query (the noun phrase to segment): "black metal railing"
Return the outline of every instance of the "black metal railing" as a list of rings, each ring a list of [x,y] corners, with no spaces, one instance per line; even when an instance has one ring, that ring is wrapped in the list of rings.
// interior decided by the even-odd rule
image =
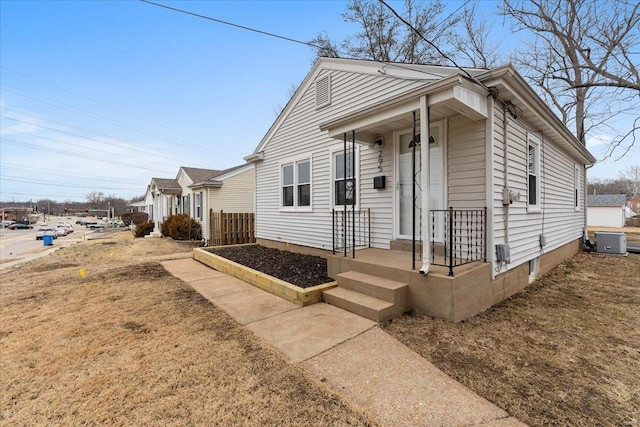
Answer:
[[[346,257],[350,249],[353,253],[355,259],[355,249],[360,248],[371,247],[371,217],[370,208],[357,210],[351,209],[332,209],[333,253],[342,251]]]
[[[487,224],[487,209],[455,209],[451,207],[446,210],[430,210],[431,220],[431,264],[449,267],[449,277],[454,275],[453,268],[473,262],[478,261],[486,262]],[[442,243],[437,248],[439,239]],[[436,248],[439,253],[436,258]]]

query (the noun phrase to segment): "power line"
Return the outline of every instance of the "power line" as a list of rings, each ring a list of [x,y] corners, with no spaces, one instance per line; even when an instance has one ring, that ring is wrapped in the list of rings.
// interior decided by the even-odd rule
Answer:
[[[16,70],[10,68],[0,64],[0,68],[7,70],[25,77],[52,87],[66,93],[81,99],[83,99],[124,114],[144,120],[156,126],[159,126],[183,135],[201,140],[202,138],[170,127],[165,124],[153,121],[149,119],[104,103],[79,94],[74,93],[66,89]]]
[[[1,139],[3,143],[9,142],[8,143],[17,145],[36,150],[54,153],[62,154],[86,160],[93,160],[123,167],[128,167],[136,169],[146,170],[163,174],[172,175],[164,170],[153,169],[144,167],[139,165],[134,165],[112,161],[98,157],[86,155],[80,155],[80,154],[64,150],[57,149],[49,147],[45,147],[37,145],[5,138]]]
[[[79,109],[76,106],[58,101],[39,94],[34,94],[27,90],[3,82],[1,86],[8,86],[30,94],[36,95],[36,97],[4,88],[2,90],[48,105],[67,111],[84,116],[136,132],[143,135],[151,136],[157,139],[184,146],[189,146],[196,149],[201,150],[201,146],[184,141],[165,137],[164,135],[160,134],[133,126],[128,123],[100,114],[95,113],[87,110]],[[38,98],[43,98],[52,102],[51,103]],[[72,108],[67,108],[63,106],[69,106]]]
[[[31,175],[45,174],[48,176],[53,176],[86,179],[96,179],[95,175],[82,174],[69,172],[63,173],[57,170],[35,167],[31,165],[21,165],[15,164],[9,165],[5,163],[0,163],[0,169],[3,171],[11,171],[19,173],[27,171]],[[100,181],[109,181],[118,184],[130,184],[132,179],[100,177]]]
[[[150,152],[127,145],[119,144],[115,142],[108,142],[74,133],[46,126],[23,120],[18,119],[11,117],[0,115],[0,118],[4,118],[10,120],[44,129],[77,137],[87,140],[96,142],[100,144],[115,146],[130,151],[136,151],[144,155],[160,157],[175,161],[175,156],[168,156],[160,153]],[[65,144],[77,146],[83,148],[81,145],[71,143],[33,135],[25,132],[16,131],[11,129],[4,128],[6,131],[33,136],[38,138],[47,139]],[[77,129],[87,131],[84,129],[78,128],[59,121],[53,120],[55,122]],[[108,151],[93,149],[96,150],[111,154],[115,154]],[[137,158],[141,161],[145,159]]]
[[[63,184],[58,182],[44,181],[28,179],[21,179],[21,177],[18,177],[6,175],[0,175],[0,179],[7,181],[14,182],[26,183],[42,185],[73,188],[92,189],[96,186],[85,186],[77,185]],[[125,188],[119,187],[106,187],[100,186],[100,189],[130,191],[134,190],[134,187],[129,187]]]
[[[298,40],[290,37],[285,36],[230,22],[189,11],[160,4],[152,2],[148,0],[140,0],[141,2],[166,9],[200,18],[252,32],[303,45],[317,49],[323,49],[324,47],[311,42]],[[351,53],[335,49],[335,52],[344,55],[345,58],[350,59],[369,60],[380,64],[393,65],[399,68],[405,68],[416,72],[438,77],[439,78],[442,76],[426,71],[403,67],[398,63],[394,63],[387,61],[374,60],[363,56],[354,55]],[[401,78],[382,74],[381,74],[382,77],[394,78]],[[404,80],[413,80],[406,78],[402,78]]]

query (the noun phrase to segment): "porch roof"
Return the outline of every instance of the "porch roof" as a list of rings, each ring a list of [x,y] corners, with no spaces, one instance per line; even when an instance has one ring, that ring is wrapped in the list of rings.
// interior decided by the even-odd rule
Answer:
[[[407,128],[413,126],[413,112],[420,109],[420,96],[429,95],[429,104],[432,120],[455,114],[462,114],[474,120],[482,120],[488,117],[486,98],[487,91],[461,74],[454,74],[427,84],[419,88],[373,106],[320,125],[321,130],[327,130],[330,137],[340,139],[345,132],[356,131],[358,141],[373,143],[379,136],[397,129]]]

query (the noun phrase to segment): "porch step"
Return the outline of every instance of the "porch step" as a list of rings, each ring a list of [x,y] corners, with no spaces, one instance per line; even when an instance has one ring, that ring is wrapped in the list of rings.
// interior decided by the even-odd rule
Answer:
[[[350,271],[336,275],[338,287],[323,292],[323,297],[326,302],[378,322],[384,321],[390,318],[404,313],[408,307],[408,293],[409,289],[407,284],[356,271]]]
[[[323,292],[323,299],[330,304],[377,322],[382,322],[394,316],[394,304],[390,302],[382,300],[344,288],[337,287]]]

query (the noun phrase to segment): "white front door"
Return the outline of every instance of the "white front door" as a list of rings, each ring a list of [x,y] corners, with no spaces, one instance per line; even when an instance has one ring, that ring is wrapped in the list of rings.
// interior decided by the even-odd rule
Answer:
[[[416,223],[415,232],[416,240],[421,240],[421,217],[422,195],[420,184],[421,180],[420,151],[423,146],[422,142],[415,146],[415,181],[413,177],[412,161],[413,157],[412,136],[412,129],[396,133],[396,160],[395,164],[396,176],[395,192],[396,196],[395,234],[397,239],[412,239],[413,223],[413,211],[415,211],[415,219]],[[429,139],[430,171],[430,210],[436,210],[445,209],[445,191],[443,122],[437,122],[432,125],[430,131],[432,138]],[[434,223],[434,241],[441,241],[444,215],[436,213]],[[412,191],[415,182],[415,200]]]

